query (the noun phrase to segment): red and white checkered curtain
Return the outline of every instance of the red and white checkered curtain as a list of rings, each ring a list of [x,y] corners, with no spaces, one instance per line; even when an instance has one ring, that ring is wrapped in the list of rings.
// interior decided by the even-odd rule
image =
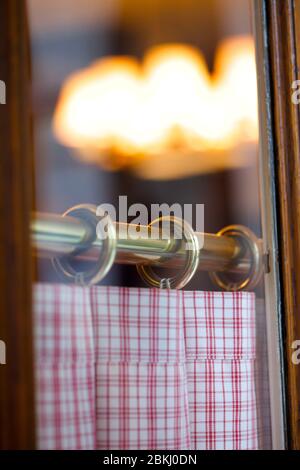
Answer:
[[[39,448],[48,449],[257,449],[257,422],[254,369],[255,353],[255,299],[252,293],[197,292],[111,287],[82,288],[70,285],[36,285],[34,293],[38,436]]]

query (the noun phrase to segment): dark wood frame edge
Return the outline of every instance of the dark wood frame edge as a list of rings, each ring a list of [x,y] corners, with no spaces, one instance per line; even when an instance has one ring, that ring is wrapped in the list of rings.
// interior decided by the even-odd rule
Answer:
[[[259,167],[263,239],[264,252],[267,256],[269,271],[265,275],[265,293],[268,348],[271,417],[272,425],[272,445],[274,449],[282,449],[287,447],[287,421],[286,384],[284,339],[284,326],[282,302],[282,295],[279,256],[278,211],[278,201],[276,175],[276,155],[274,137],[274,111],[272,74],[270,52],[270,29],[268,5],[268,0],[253,0],[253,25],[256,49],[256,56],[258,87],[258,98],[260,132],[259,143],[260,148]]]
[[[33,167],[30,78],[30,54],[27,19],[25,0],[0,0],[0,29],[1,33],[0,50],[0,79],[6,83],[6,105],[0,105],[0,258],[0,339],[6,343],[6,365],[0,365],[0,449],[33,449],[35,445],[35,426],[34,395],[31,292],[32,288],[32,266],[29,231],[30,215],[32,207]]]
[[[281,326],[281,346],[284,352],[283,380],[285,384],[287,446],[291,449],[300,449],[300,367],[292,363],[292,343],[300,338],[300,209],[300,108],[292,103],[292,82],[297,79],[300,56],[299,45],[296,35],[300,38],[300,0],[256,0],[263,6],[266,16],[266,27],[268,58],[270,65],[269,73],[270,93],[270,100],[266,103],[272,122],[272,142],[274,155],[274,178],[276,205],[275,223],[277,231],[278,249],[276,264],[279,280],[280,313],[282,321]]]

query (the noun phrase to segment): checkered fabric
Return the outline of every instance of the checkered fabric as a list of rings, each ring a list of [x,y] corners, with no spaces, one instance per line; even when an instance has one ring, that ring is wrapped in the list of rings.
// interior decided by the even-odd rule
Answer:
[[[37,416],[38,420],[38,446],[42,449],[95,449],[95,353],[93,333],[92,316],[88,289],[69,288],[64,286],[44,285],[38,285],[35,289],[35,344]]]
[[[249,293],[196,292],[110,287],[94,287],[89,289],[71,286],[45,284],[36,286],[34,291],[38,435],[39,448],[48,449],[257,449],[257,421],[254,370],[255,352],[255,296]]]

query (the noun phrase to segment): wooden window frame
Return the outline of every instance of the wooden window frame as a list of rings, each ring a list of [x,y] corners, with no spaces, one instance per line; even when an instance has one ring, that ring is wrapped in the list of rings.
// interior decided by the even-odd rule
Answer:
[[[300,75],[300,0],[254,0],[255,14],[255,26],[261,37],[257,53],[258,61],[258,83],[264,102],[260,102],[261,132],[261,153],[263,201],[266,229],[263,237],[270,243],[269,250],[270,262],[275,290],[272,295],[277,298],[272,298],[273,308],[278,310],[279,347],[281,358],[281,368],[275,357],[269,360],[270,367],[281,372],[285,408],[284,412],[286,441],[286,448],[300,450],[300,366],[292,363],[292,345],[295,340],[300,340],[300,107],[292,103],[292,84]]]
[[[32,333],[32,266],[29,229],[31,211],[33,207],[33,161],[31,124],[30,59],[26,7],[26,0],[0,0],[0,79],[5,81],[7,88],[7,105],[0,105],[0,271],[0,339],[5,341],[7,348],[7,364],[0,367],[0,449],[32,449],[35,445],[34,390]],[[262,129],[265,136],[265,151],[262,155],[263,166],[268,172],[269,183],[265,187],[265,210],[271,230],[269,239],[272,245],[270,266],[274,273],[273,279],[276,292],[276,307],[280,312],[278,323],[281,337],[280,349],[285,362],[280,371],[286,379],[285,388],[287,410],[285,415],[288,448],[300,449],[300,366],[293,365],[291,358],[292,342],[300,338],[300,108],[291,102],[291,83],[299,78],[300,58],[300,0],[254,0],[255,26],[261,33],[263,55],[259,73],[263,74],[263,81],[265,101],[262,105],[265,120]]]
[[[35,435],[33,370],[31,302],[32,274],[29,229],[30,214],[32,209],[32,171],[33,167],[32,150],[30,76],[30,58],[25,0],[0,0],[0,79],[6,83],[6,104],[0,104],[0,261],[0,339],[6,343],[6,365],[0,365],[0,449],[33,449],[35,444]]]

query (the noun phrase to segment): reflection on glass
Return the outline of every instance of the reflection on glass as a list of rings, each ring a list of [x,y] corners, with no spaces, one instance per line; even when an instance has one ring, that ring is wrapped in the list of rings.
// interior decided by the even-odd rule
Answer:
[[[63,86],[54,119],[55,134],[62,143],[78,151],[83,159],[107,166],[107,153],[112,167],[129,166],[143,168],[143,159],[147,162],[159,154],[154,172],[144,170],[144,176],[150,177],[161,172],[161,168],[170,167],[169,175],[180,177],[180,157],[186,162],[188,152],[196,162],[195,172],[207,167],[226,166],[226,157],[231,166],[243,166],[250,155],[243,149],[231,159],[227,151],[246,143],[252,144],[257,142],[257,114],[256,73],[253,41],[251,37],[238,37],[225,40],[218,48],[214,72],[210,75],[203,57],[197,49],[183,44],[156,46],[147,52],[141,65],[134,57],[112,57],[104,58],[68,78]],[[212,158],[209,150],[217,150]],[[168,176],[163,170],[164,178]]]

